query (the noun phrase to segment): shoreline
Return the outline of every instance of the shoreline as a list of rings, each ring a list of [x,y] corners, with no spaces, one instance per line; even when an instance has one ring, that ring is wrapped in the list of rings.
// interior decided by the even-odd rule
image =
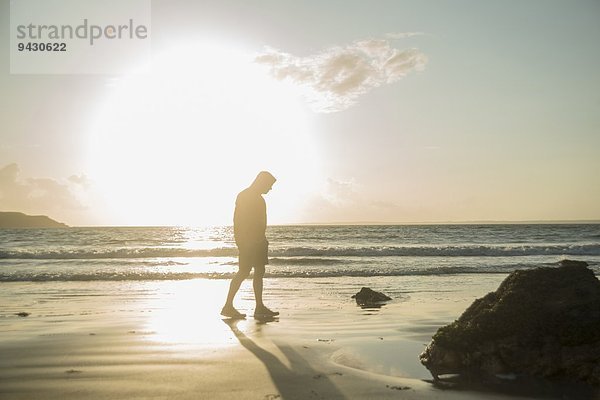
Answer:
[[[279,319],[267,322],[249,318],[236,321],[224,320],[219,314],[229,280],[198,279],[179,281],[116,281],[18,282],[0,283],[0,303],[7,305],[0,312],[0,394],[1,399],[91,399],[120,398],[229,399],[361,399],[365,398],[450,399],[489,399],[548,398],[548,392],[537,395],[505,394],[480,388],[442,389],[431,384],[431,376],[417,358],[438,328],[452,322],[476,299],[496,289],[507,274],[463,274],[451,276],[421,276],[265,279],[265,303],[282,314]],[[363,285],[383,292],[394,299],[379,308],[361,308],[351,298]],[[251,281],[245,280],[235,303],[239,310],[252,315],[254,302]],[[25,317],[16,316],[20,312],[30,313]]]
[[[429,373],[418,363],[417,356],[437,328],[457,317],[472,300],[496,285],[505,276],[475,277],[465,282],[464,278],[435,277],[419,284],[408,279],[383,277],[335,279],[267,279],[265,287],[265,302],[282,312],[278,320],[266,323],[249,318],[235,322],[223,320],[218,314],[228,281],[199,279],[187,281],[137,282],[3,283],[2,301],[8,306],[0,317],[0,351],[4,355],[0,363],[0,395],[3,399],[156,398],[273,398],[322,398],[326,399],[393,398],[425,399],[441,397],[453,399],[508,398],[504,395],[466,391],[443,391],[424,381]],[[389,293],[395,299],[379,309],[361,309],[350,297],[361,284]],[[236,304],[242,311],[251,312],[253,302],[251,282],[245,281]],[[31,312],[29,317],[16,317],[15,310]],[[412,291],[405,290],[411,283]]]

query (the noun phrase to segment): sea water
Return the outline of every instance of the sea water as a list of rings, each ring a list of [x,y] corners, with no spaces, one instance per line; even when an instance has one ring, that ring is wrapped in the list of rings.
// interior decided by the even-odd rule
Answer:
[[[269,226],[267,234],[270,245],[267,277],[282,278],[299,278],[456,275],[461,274],[505,274],[515,270],[555,264],[565,258],[587,261],[596,273],[600,273],[600,224],[512,224],[508,225],[376,225],[340,226]],[[100,227],[49,229],[0,229],[0,282],[57,281],[130,281],[183,280],[198,278],[221,279],[230,278],[237,269],[237,252],[231,226],[215,227]]]

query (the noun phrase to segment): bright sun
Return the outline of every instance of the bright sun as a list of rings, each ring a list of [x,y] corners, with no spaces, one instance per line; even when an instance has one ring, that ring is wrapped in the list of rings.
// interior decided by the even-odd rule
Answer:
[[[104,202],[114,223],[142,225],[159,224],[205,225],[230,223],[235,195],[250,183],[259,170],[270,170],[278,179],[275,188],[269,195],[270,219],[276,222],[294,222],[306,196],[316,185],[319,167],[309,115],[294,89],[271,78],[261,66],[253,63],[253,55],[230,47],[205,44],[195,44],[170,49],[154,56],[150,72],[132,74],[117,81],[98,110],[91,129],[88,160],[90,177],[102,194]]]

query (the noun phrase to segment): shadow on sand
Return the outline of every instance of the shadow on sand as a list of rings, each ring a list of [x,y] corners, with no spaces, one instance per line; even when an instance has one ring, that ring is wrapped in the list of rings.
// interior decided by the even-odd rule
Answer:
[[[273,354],[259,346],[236,327],[239,320],[231,319],[223,319],[224,323],[228,325],[242,346],[256,356],[265,366],[282,399],[287,400],[316,398],[339,399],[346,399],[344,395],[330,379],[327,375],[316,370],[297,352],[289,346],[276,345],[289,361],[290,367],[286,366]],[[270,321],[258,321],[259,325]]]

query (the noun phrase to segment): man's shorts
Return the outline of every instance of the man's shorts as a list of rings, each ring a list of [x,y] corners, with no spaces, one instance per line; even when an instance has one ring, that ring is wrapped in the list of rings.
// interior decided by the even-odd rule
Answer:
[[[239,264],[240,268],[250,268],[259,266],[263,266],[268,264],[268,241],[263,242],[248,244],[238,244],[239,256]]]

